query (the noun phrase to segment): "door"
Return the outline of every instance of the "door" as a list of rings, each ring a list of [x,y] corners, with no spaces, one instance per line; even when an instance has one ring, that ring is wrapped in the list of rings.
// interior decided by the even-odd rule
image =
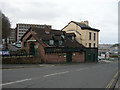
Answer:
[[[96,61],[95,54],[93,54],[93,62],[95,62]]]
[[[31,55],[35,55],[35,46],[34,48],[35,44],[33,43],[31,43],[30,46],[30,53]]]
[[[72,53],[68,52],[70,53],[67,53],[67,57],[65,58],[67,58],[67,62],[72,62]]]

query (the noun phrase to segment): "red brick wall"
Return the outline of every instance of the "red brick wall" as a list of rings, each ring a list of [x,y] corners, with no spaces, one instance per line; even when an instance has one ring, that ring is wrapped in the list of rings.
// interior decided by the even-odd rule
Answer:
[[[29,43],[27,41],[27,45],[28,46],[24,47],[24,43],[26,40],[31,34],[31,32],[28,32],[24,37],[22,41],[22,48],[26,50],[28,53],[29,49]]]
[[[43,60],[45,56],[45,51],[43,46],[41,44],[37,43],[35,44],[39,46],[38,47],[36,50],[37,50],[36,54],[39,55]],[[44,60],[44,62],[45,62],[45,61]]]
[[[75,52],[74,54],[73,52],[72,58],[72,62],[85,62],[85,58],[84,53],[83,51],[80,55],[79,52]]]
[[[66,63],[66,57],[62,56],[59,56],[58,53],[49,53],[45,54],[46,63]]]

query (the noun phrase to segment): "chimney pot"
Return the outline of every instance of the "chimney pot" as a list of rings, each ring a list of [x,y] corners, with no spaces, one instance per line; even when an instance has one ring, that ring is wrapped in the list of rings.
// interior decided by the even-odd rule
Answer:
[[[45,32],[46,34],[50,34],[50,30],[49,26],[45,25]]]
[[[85,24],[85,25],[89,26],[89,22],[87,21],[82,21],[81,23]]]

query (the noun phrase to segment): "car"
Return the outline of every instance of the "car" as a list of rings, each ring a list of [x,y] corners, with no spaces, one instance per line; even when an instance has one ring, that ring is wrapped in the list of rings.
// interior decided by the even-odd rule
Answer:
[[[104,60],[105,58],[105,56],[98,56],[99,61],[100,60]]]
[[[21,48],[22,47],[21,43],[17,43],[16,46],[17,48]]]
[[[14,46],[17,44],[15,43],[11,44]]]
[[[0,46],[1,50],[3,47],[3,45],[1,43]]]

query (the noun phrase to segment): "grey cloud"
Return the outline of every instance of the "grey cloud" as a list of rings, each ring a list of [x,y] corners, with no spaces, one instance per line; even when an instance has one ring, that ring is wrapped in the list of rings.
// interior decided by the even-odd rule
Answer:
[[[91,27],[96,28],[101,30],[100,33],[100,40],[102,39],[103,42],[110,43],[116,42],[117,34],[117,18],[117,2],[118,0],[78,0],[38,0],[1,0],[0,3],[0,9],[9,17],[12,22],[12,24],[15,24],[20,22],[25,23],[39,23],[50,24],[54,27],[52,28],[61,29],[66,25],[72,20],[77,21],[84,20],[88,20],[89,22]],[[111,37],[112,34],[114,34],[114,37]],[[112,41],[109,41],[110,40]]]

